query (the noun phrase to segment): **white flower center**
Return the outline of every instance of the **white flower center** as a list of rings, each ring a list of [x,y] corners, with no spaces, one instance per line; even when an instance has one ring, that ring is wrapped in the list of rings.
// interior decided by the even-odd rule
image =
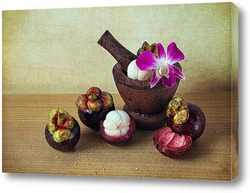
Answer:
[[[161,78],[163,75],[168,76],[169,72],[168,66],[166,65],[161,65],[161,67],[157,69],[158,74]]]

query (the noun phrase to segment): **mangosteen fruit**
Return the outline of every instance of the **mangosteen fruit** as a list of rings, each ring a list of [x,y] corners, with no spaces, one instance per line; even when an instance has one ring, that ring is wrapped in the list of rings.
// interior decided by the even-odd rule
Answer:
[[[49,114],[49,121],[46,126],[45,129],[45,137],[48,144],[53,148],[59,151],[68,152],[66,151],[71,151],[74,149],[78,142],[80,138],[80,127],[78,123],[74,117],[70,115],[67,111],[62,108],[53,108]]]
[[[75,103],[78,109],[78,115],[82,123],[86,126],[98,132],[99,132],[100,126],[100,122],[104,120],[108,112],[109,112],[115,109],[115,107],[112,95],[108,92],[106,91],[102,91],[100,88],[96,87],[91,87],[85,92],[87,93],[82,94],[77,98],[76,103]]]
[[[183,101],[185,100],[183,99],[178,97],[174,97],[169,103],[167,107],[166,113],[167,117],[167,125],[175,132],[182,135],[189,135],[192,139],[194,141],[201,137],[205,129],[206,124],[206,120],[205,115],[202,109],[197,105],[193,103]]]
[[[135,123],[134,119],[124,111],[122,110],[113,110],[108,113],[104,121],[101,121],[100,128],[100,134],[104,140],[108,143],[112,145],[124,145],[128,143],[132,138],[136,130]]]

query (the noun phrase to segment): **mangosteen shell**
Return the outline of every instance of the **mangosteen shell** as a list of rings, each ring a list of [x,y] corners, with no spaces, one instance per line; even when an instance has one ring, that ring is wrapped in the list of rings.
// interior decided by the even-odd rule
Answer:
[[[179,134],[189,135],[192,139],[194,141],[201,137],[205,129],[206,123],[206,118],[204,113],[202,109],[197,105],[193,103],[188,102],[187,104],[189,111],[189,119],[184,123],[180,125],[175,125],[173,121],[173,118],[167,118],[167,124],[171,129],[172,127],[173,131]]]
[[[158,143],[161,143],[161,138],[165,138],[164,133],[165,132],[161,132],[165,130],[166,129],[162,128],[160,129],[154,133],[153,139],[153,143],[156,149],[163,155],[167,157],[175,159],[179,158],[179,157],[190,149],[192,142],[192,140],[190,136],[188,136],[184,135],[186,141],[186,145],[182,147],[171,148],[169,147],[168,149],[164,148],[161,148],[162,144],[161,145]]]
[[[45,137],[47,142],[50,146],[56,150],[64,152],[73,151],[78,142],[80,138],[80,127],[78,122],[74,119],[74,125],[72,129],[71,128],[71,133],[75,134],[74,135],[74,137],[65,141],[61,142],[55,142],[53,138],[53,133],[52,135],[48,129],[48,127],[46,124],[45,131]]]
[[[110,108],[106,109],[101,109],[101,110],[97,112],[93,111],[90,113],[87,111],[80,111],[82,110],[78,109],[78,114],[79,118],[84,125],[93,130],[97,132],[99,132],[100,128],[100,122],[105,120],[106,116],[110,111],[115,110],[115,105],[113,104],[114,105]]]

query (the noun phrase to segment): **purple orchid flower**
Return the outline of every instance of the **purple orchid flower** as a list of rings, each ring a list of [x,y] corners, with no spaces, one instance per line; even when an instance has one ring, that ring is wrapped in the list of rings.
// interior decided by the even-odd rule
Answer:
[[[174,42],[173,42],[168,45],[166,52],[165,50],[161,43],[157,43],[158,53],[158,57],[155,56],[151,51],[147,50],[141,53],[138,57],[136,61],[136,63],[139,69],[143,71],[146,70],[153,70],[153,72],[151,82],[151,88],[155,86],[159,81],[162,77],[162,82],[165,87],[169,88],[173,87],[176,83],[176,77],[180,79],[185,79],[185,77],[183,73],[175,66],[173,64],[180,61],[184,59],[184,54],[179,50]]]

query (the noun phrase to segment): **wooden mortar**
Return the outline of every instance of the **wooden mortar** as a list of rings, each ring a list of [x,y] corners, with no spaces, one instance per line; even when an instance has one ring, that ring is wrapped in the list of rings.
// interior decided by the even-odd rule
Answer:
[[[131,61],[138,57],[132,53],[119,43],[112,35],[109,31],[106,31],[101,37],[98,42],[101,46],[105,48],[117,61],[112,70],[114,80],[119,93],[125,103],[124,110],[135,119],[137,128],[146,129],[155,129],[160,127],[164,125],[166,121],[166,116],[165,112],[167,105],[169,101],[175,94],[179,84],[179,80],[177,77],[175,86],[171,88],[167,88],[163,86],[161,79],[155,87],[150,88],[150,81],[142,81],[130,79],[127,75],[127,67]],[[180,70],[182,70],[180,63],[176,63],[175,66]]]

